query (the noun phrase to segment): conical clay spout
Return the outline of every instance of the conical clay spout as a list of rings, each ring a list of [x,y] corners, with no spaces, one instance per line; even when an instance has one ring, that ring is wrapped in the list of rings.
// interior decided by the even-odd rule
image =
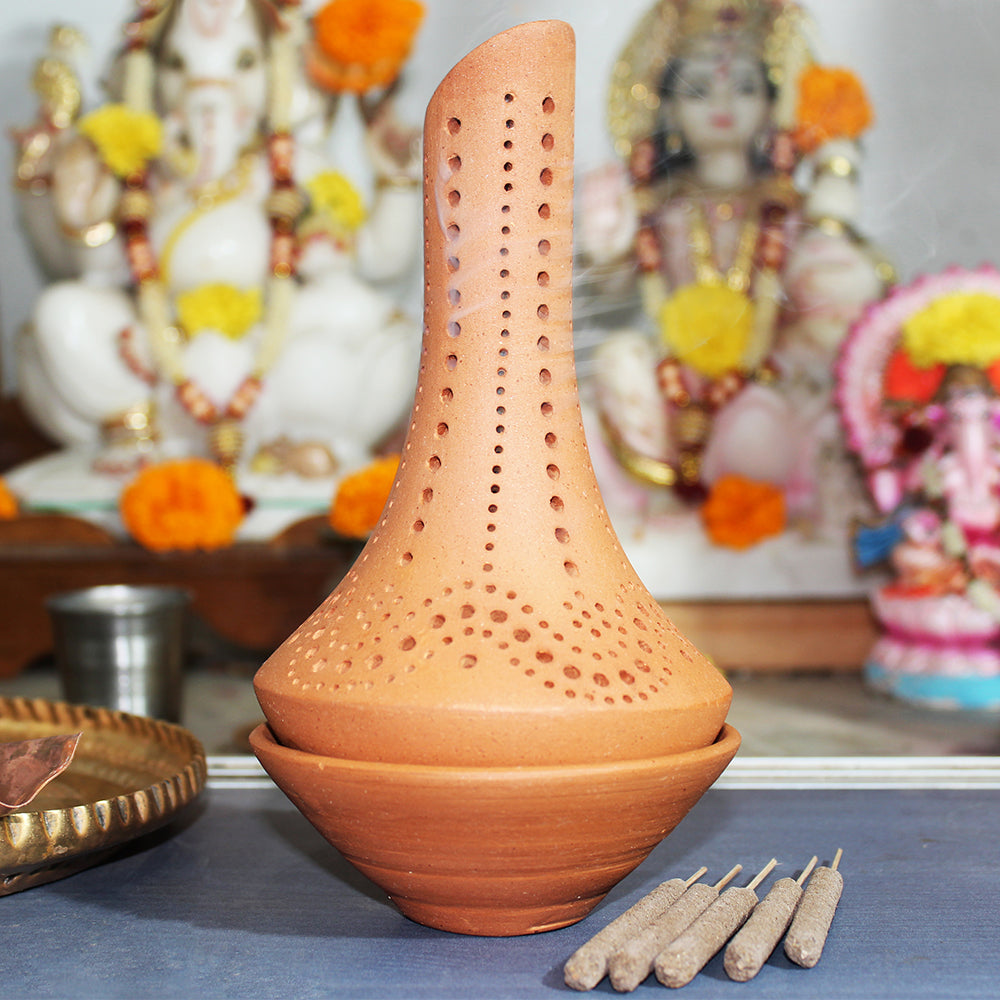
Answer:
[[[254,686],[278,742],[318,755],[376,762],[496,766],[588,763],[658,757],[710,745],[723,724],[732,693],[726,681],[665,617],[628,562],[612,528],[593,475],[581,420],[573,359],[571,309],[574,40],[569,26],[543,21],[507,31],[475,50],[446,77],[429,104],[425,124],[425,331],[418,387],[399,472],[381,522],[353,568],[337,589],[260,669]]]

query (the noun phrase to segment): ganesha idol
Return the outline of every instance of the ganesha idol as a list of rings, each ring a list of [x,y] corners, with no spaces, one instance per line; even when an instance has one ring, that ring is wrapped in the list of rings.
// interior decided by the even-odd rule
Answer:
[[[793,525],[805,528],[797,537],[825,538],[842,547],[848,521],[864,498],[847,460],[832,398],[832,364],[847,329],[866,304],[881,297],[893,276],[889,264],[857,233],[859,139],[873,118],[864,88],[852,72],[819,64],[809,45],[809,23],[798,5],[774,0],[661,0],[643,17],[616,63],[609,98],[609,122],[623,166],[606,167],[585,178],[579,238],[595,284],[615,288],[623,302],[630,283],[642,320],[602,334],[591,358],[595,436],[605,443],[595,456],[604,493],[620,525],[634,524],[648,539],[673,522],[689,537],[705,528],[713,544],[746,550]],[[715,533],[712,513],[728,494],[745,521]],[[756,529],[754,507],[774,510]],[[669,542],[660,531],[661,558],[669,561]],[[755,597],[767,588],[754,571]]]
[[[234,471],[249,493],[286,493],[315,480],[327,498],[331,477],[363,462],[409,411],[420,331],[396,303],[417,258],[421,220],[416,134],[399,126],[392,110],[392,90],[423,11],[413,0],[383,4],[392,20],[373,65],[351,65],[336,48],[376,49],[379,37],[357,40],[358,31],[379,32],[356,2],[335,0],[309,20],[294,0],[141,0],[109,77],[112,101],[81,117],[68,32],[55,33],[55,50],[39,63],[34,82],[42,98],[38,124],[20,133],[18,176],[24,225],[45,267],[57,278],[41,295],[19,347],[18,390],[31,417],[66,450],[51,461],[13,473],[14,487],[51,505],[57,492],[113,496],[138,465],[165,457],[206,453]],[[346,135],[361,149],[344,149]]]
[[[870,653],[865,667],[869,683],[902,699],[934,706],[971,709],[1000,709],[1000,295],[1000,270],[986,266],[975,270],[952,269],[899,288],[859,320],[845,344],[838,370],[838,398],[852,448],[860,459],[881,518],[859,529],[856,540],[857,558],[864,567],[887,561],[893,573],[892,582],[875,590],[871,604],[884,633]]]

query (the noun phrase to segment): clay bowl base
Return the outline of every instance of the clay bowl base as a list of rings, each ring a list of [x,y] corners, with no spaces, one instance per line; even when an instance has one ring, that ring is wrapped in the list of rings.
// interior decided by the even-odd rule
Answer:
[[[382,764],[317,756],[279,745],[264,723],[250,735],[252,748],[276,784],[335,848],[389,895],[404,915],[426,926],[469,935],[508,936],[540,932],[569,925],[585,917],[612,887],[636,867],[678,823],[727,766],[741,744],[738,732],[726,724],[714,744],[698,750],[652,759],[605,764],[530,768],[469,768]]]

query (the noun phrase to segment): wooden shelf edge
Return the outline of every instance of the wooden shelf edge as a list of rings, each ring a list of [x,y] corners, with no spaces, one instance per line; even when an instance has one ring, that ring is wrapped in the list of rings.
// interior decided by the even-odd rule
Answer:
[[[661,602],[664,611],[684,634],[721,669],[727,671],[779,672],[832,670],[843,671],[860,670],[879,633],[867,600],[860,599],[765,602],[735,601]]]

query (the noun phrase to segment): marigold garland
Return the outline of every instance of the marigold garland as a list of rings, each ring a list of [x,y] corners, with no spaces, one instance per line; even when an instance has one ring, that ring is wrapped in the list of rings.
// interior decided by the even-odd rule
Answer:
[[[0,477],[0,520],[10,520],[16,518],[19,513],[19,503],[16,497],[4,480]]]
[[[778,488],[769,483],[751,480],[740,475],[727,475],[719,478],[712,486],[707,499],[700,510],[706,531],[712,542],[718,545],[741,550],[751,547],[764,539],[782,533],[786,524],[786,511],[784,495]]]
[[[1000,298],[987,292],[956,292],[939,297],[907,319],[902,326],[902,344],[916,367],[927,368],[939,363],[947,365],[960,364],[986,368],[1000,359]]]
[[[217,331],[234,340],[241,339],[262,317],[262,297],[260,287],[255,287],[244,290],[225,283],[211,283],[177,294],[175,301],[179,321],[189,337],[209,329]]]
[[[364,202],[359,191],[343,173],[333,170],[325,170],[316,174],[304,184],[311,200],[313,209],[320,216],[339,234],[350,236],[364,223],[366,216]]]
[[[397,77],[409,53],[424,14],[424,6],[416,0],[331,0],[317,12],[313,22],[315,45],[308,54],[308,68],[316,83],[329,90],[362,93],[375,87],[388,85]]]
[[[661,331],[664,343],[680,361],[706,377],[717,378],[740,367],[753,329],[754,305],[746,295],[720,283],[700,283],[682,287],[664,303],[660,316]]]
[[[154,113],[136,111],[123,104],[109,103],[82,117],[78,124],[79,131],[93,142],[106,165],[117,175],[123,178],[142,171],[148,160],[158,155],[162,147],[163,135],[161,122]]]
[[[794,133],[796,145],[805,154],[811,153],[830,140],[840,138],[856,140],[873,122],[873,113],[863,84],[854,73],[846,69],[813,65],[800,76],[796,127]]]
[[[232,544],[245,512],[243,502],[230,476],[216,464],[206,459],[190,458],[164,462],[144,469],[123,490],[120,500],[120,512],[127,530],[134,539],[146,548],[159,552],[172,551],[216,550]]]
[[[384,508],[397,472],[400,460],[397,454],[376,459],[366,467],[345,477],[340,484],[330,509],[329,522],[332,528],[341,535],[353,538],[365,538],[376,526]]]

